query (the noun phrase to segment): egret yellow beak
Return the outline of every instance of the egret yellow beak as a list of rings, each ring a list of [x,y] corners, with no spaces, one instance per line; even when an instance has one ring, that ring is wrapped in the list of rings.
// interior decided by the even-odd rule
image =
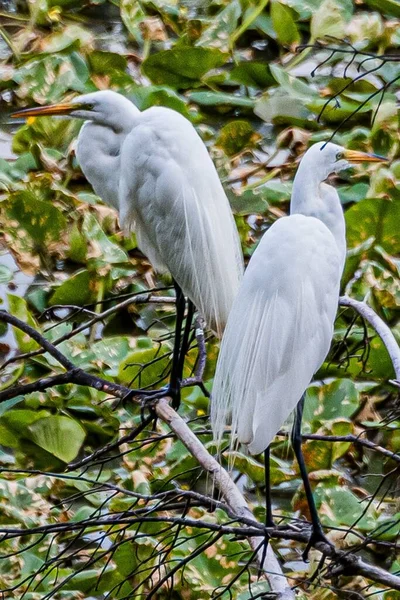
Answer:
[[[48,116],[53,115],[67,115],[76,110],[84,107],[78,103],[69,103],[60,103],[52,105],[42,106],[33,108],[29,108],[18,111],[11,114],[11,117],[15,118],[22,117]],[[88,109],[89,108],[86,104],[85,108]]]
[[[344,150],[344,159],[352,163],[371,162],[384,162],[388,160],[387,158],[374,154],[370,154],[358,151],[352,150]]]

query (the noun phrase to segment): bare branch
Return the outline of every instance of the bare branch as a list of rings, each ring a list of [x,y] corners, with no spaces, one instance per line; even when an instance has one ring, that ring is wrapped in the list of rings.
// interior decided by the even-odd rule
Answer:
[[[244,498],[235,484],[224,468],[212,457],[179,415],[169,405],[167,399],[163,398],[158,403],[155,409],[157,415],[167,424],[206,471],[211,475],[213,483],[220,491],[226,503],[239,518],[245,517],[251,521],[257,522],[253,516]],[[265,574],[273,591],[280,594],[279,598],[287,600],[294,599],[295,595],[291,589],[269,543],[264,558],[262,537],[250,537],[251,548],[256,552],[261,563],[261,567]]]
[[[375,311],[364,302],[358,301],[346,296],[342,296],[340,299],[340,305],[353,308],[355,310],[367,321],[380,337],[387,350],[392,362],[394,370],[396,374],[396,381],[399,386],[400,384],[400,348],[393,334],[388,326],[375,312]]]

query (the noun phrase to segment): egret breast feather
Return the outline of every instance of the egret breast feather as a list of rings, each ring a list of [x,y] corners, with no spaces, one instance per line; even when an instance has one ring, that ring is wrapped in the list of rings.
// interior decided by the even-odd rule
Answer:
[[[232,313],[222,341],[221,356],[213,388],[213,397],[221,399],[218,403],[213,403],[211,416],[216,437],[221,439],[227,412],[231,412],[232,428],[237,434],[238,441],[247,445],[252,454],[260,453],[267,447],[295,407],[313,375],[326,357],[331,341],[339,291],[341,259],[334,237],[325,225],[316,218],[299,215],[280,218],[265,234],[252,258],[233,306]]]

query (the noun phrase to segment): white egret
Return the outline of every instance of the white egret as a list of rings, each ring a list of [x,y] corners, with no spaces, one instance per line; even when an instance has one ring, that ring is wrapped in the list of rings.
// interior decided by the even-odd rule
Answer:
[[[299,464],[312,519],[312,543],[324,538],[312,494],[301,450],[301,422],[305,390],[329,351],[338,303],[340,281],[346,255],[345,222],[338,192],[323,181],[332,173],[338,172],[354,162],[385,160],[380,157],[346,149],[331,143],[316,143],[305,153],[295,177],[289,215],[280,219],[266,232],[250,261],[232,308],[222,342],[211,398],[211,419],[215,438],[220,444],[226,423],[231,420],[232,447],[237,441],[246,446],[252,455],[265,451],[267,495],[269,501],[269,445],[292,411],[298,406],[292,437],[293,449]],[[267,504],[267,524],[272,525],[270,500]]]
[[[180,353],[180,339],[185,307],[183,292],[199,311],[208,325],[221,337],[242,275],[243,264],[239,238],[229,204],[214,165],[203,142],[190,122],[179,113],[164,107],[153,107],[141,112],[127,98],[113,91],[100,91],[74,98],[71,102],[18,111],[12,116],[66,115],[86,120],[78,137],[77,158],[84,173],[98,195],[106,202],[118,210],[121,226],[126,230],[135,231],[138,245],[158,272],[170,271],[177,291],[177,315],[173,365],[169,392],[179,397],[179,383],[189,336],[193,307],[189,306],[182,348]]]

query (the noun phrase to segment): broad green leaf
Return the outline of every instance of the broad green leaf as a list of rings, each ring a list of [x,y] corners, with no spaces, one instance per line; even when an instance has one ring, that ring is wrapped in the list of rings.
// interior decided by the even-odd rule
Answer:
[[[359,393],[353,381],[349,379],[337,379],[331,383],[321,386],[311,386],[307,392],[307,400],[305,404],[304,415],[306,421],[314,421],[323,422],[331,420],[335,420],[343,417],[348,418],[352,416],[359,406]]]
[[[155,347],[149,349],[137,350],[127,356],[124,361],[120,364],[118,377],[120,382],[134,388],[143,388],[149,386],[153,386],[163,374],[168,366],[170,358],[165,355],[168,350],[164,347]],[[160,383],[156,385],[159,387]]]
[[[10,409],[17,404],[21,403],[25,398],[22,396],[18,396],[5,401],[0,404],[0,417]]]
[[[398,538],[400,526],[400,514],[399,512],[388,518],[381,518],[377,520],[376,527],[374,534],[378,539],[388,541],[392,540],[394,541]]]
[[[358,202],[365,199],[367,195],[369,187],[367,183],[359,183],[351,185],[338,187],[337,190],[342,204],[353,202]]]
[[[240,0],[231,0],[223,10],[218,13],[218,17],[212,19],[208,27],[203,32],[196,45],[205,47],[216,46],[226,51],[230,49],[230,36],[236,29],[242,13],[242,8]]]
[[[400,222],[400,202],[383,199],[368,198],[359,202],[346,211],[345,215],[346,219],[347,240],[349,248],[357,246],[371,237],[375,238],[377,244],[381,245],[388,253],[398,254],[400,243],[400,229],[397,224]]]
[[[155,84],[163,84],[165,83],[174,87],[182,88],[199,85],[199,80],[210,70],[221,66],[226,62],[228,55],[217,49],[210,48],[183,46],[179,45],[169,50],[161,51],[148,57],[142,64],[142,69],[145,75]]]
[[[153,106],[163,106],[181,113],[187,118],[191,119],[193,115],[189,112],[186,99],[168,86],[159,86],[151,85],[149,86],[138,86],[129,93],[129,97],[138,108],[142,111]]]
[[[205,91],[191,92],[188,96],[191,101],[204,106],[232,106],[248,108],[254,108],[254,100],[242,96],[221,92]]]
[[[229,76],[231,81],[243,84],[244,85],[257,88],[266,88],[273,84],[275,80],[272,76],[268,65],[263,62],[249,61],[244,61],[236,64],[230,72]]]
[[[56,289],[50,298],[49,305],[52,306],[60,304],[73,304],[81,306],[90,302],[94,297],[92,289],[93,286],[91,274],[86,269],[78,272],[64,282],[58,287]]]
[[[83,58],[75,52],[68,55],[56,54],[46,55],[45,58],[35,59],[25,62],[16,72],[14,78],[16,82],[25,86],[31,100],[39,104],[44,104],[61,101],[67,91],[72,90],[82,93],[89,91],[94,91],[92,84],[89,83],[89,71]]]
[[[120,54],[115,53],[102,50],[93,51],[89,54],[88,61],[93,73],[102,75],[109,73],[113,71],[124,71],[127,67],[127,61],[125,57]]]
[[[368,531],[374,528],[376,524],[376,520],[371,509],[367,510],[366,514],[360,517],[364,509],[364,503],[360,503],[360,499],[355,496],[349,489],[342,487],[324,488],[320,484],[316,489],[314,493],[319,506],[319,514],[324,525],[337,527],[342,525],[348,527],[352,525],[361,517],[361,518],[357,524],[357,529],[364,531]],[[326,503],[328,507],[328,511],[324,511],[324,504]]]
[[[128,262],[128,257],[124,250],[119,246],[111,241],[106,235],[98,222],[92,213],[87,212],[84,217],[82,228],[82,232],[90,243],[95,247],[100,258],[108,263],[121,263]]]
[[[345,22],[343,16],[343,10],[340,4],[335,0],[324,0],[316,12],[312,16],[310,29],[312,41],[329,36],[341,38],[345,35]]]
[[[311,113],[307,108],[302,100],[293,96],[275,93],[273,96],[265,95],[261,96],[256,102],[254,112],[257,116],[267,123],[282,124],[290,124],[303,127],[307,126],[311,128],[316,128],[316,123],[311,120]]]
[[[60,52],[70,48],[78,49],[82,45],[86,45],[93,41],[93,35],[85,28],[76,24],[71,24],[65,26],[61,31],[57,31],[48,36],[43,40],[40,48],[41,52],[50,54]]]
[[[127,540],[128,543],[124,543],[117,548],[113,556],[113,561],[115,564],[119,573],[126,577],[131,576],[138,563],[138,558],[135,547]]]
[[[76,458],[85,438],[85,431],[78,422],[68,417],[62,416],[52,416],[37,421],[29,427],[32,439],[36,444],[51,454],[52,454],[64,462],[69,462]]]
[[[273,26],[277,34],[280,43],[285,46],[291,46],[300,42],[300,35],[295,20],[293,11],[287,6],[277,0],[274,0],[271,5],[271,15]]]
[[[238,153],[246,147],[250,147],[252,139],[259,137],[255,132],[252,126],[248,121],[240,120],[236,120],[228,123],[220,130],[220,133],[216,141],[216,145],[221,147],[229,157]]]
[[[304,103],[308,103],[313,97],[318,98],[319,94],[314,88],[288,73],[283,69],[276,65],[270,65],[271,72],[274,78],[284,90],[286,92],[291,96],[304,101]]]
[[[22,228],[26,230],[31,237],[38,245],[42,246],[48,241],[54,240],[59,237],[61,232],[66,226],[66,220],[62,212],[55,206],[49,202],[40,199],[32,192],[26,190],[12,194],[7,212],[11,218],[16,220]]]
[[[400,5],[398,0],[364,0],[365,4],[374,9],[385,14],[400,18]]]
[[[120,12],[122,21],[132,37],[136,40],[140,42],[142,41],[142,34],[140,28],[141,23],[145,19],[146,15],[143,9],[140,4],[137,0],[120,0]]]
[[[228,195],[232,209],[236,215],[241,215],[262,214],[268,209],[268,203],[265,197],[263,190],[255,190],[248,190],[238,194],[231,192]]]

